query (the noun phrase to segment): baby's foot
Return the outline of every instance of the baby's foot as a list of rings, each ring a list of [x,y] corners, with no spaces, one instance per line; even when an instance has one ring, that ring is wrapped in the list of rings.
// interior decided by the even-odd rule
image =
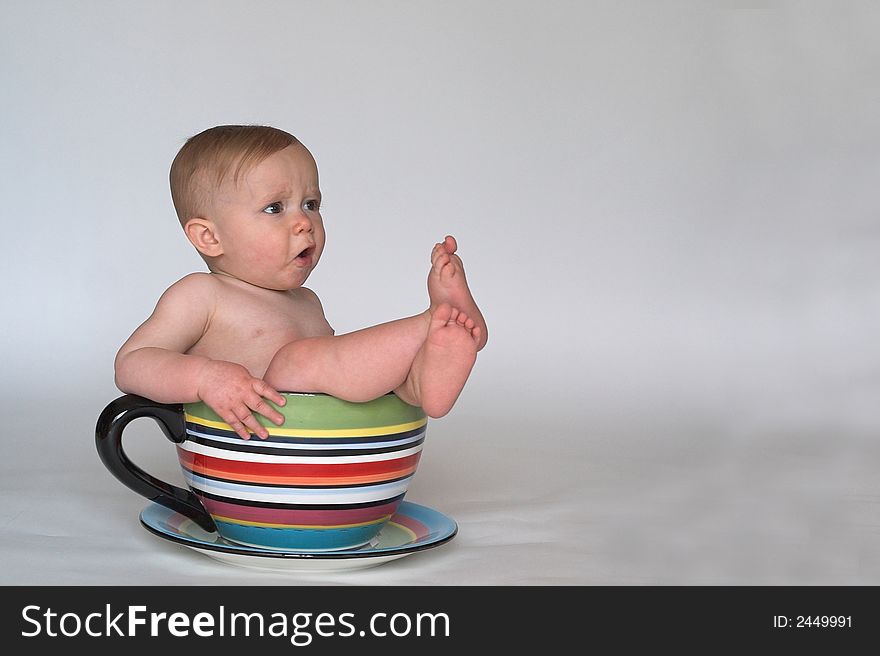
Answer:
[[[469,316],[446,303],[442,303],[433,311],[427,336],[413,363],[413,369],[417,371],[419,403],[427,415],[434,418],[444,416],[452,408],[465,384],[475,361],[481,330]]]
[[[436,312],[441,304],[446,303],[466,314],[480,330],[477,344],[477,351],[483,347],[487,339],[487,331],[484,319],[471,294],[465,277],[463,265],[459,256],[455,254],[457,247],[456,240],[451,236],[446,236],[443,242],[435,244],[431,254],[432,265],[428,278],[428,290],[432,312]]]

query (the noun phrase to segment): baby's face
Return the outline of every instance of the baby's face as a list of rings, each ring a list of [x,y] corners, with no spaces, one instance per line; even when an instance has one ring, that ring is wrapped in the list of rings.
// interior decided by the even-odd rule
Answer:
[[[321,198],[315,161],[305,147],[297,143],[273,154],[254,167],[237,185],[228,181],[219,191],[213,205],[213,222],[224,253],[214,261],[214,269],[266,289],[287,290],[301,287],[317,264],[324,247],[325,236],[320,209]]]

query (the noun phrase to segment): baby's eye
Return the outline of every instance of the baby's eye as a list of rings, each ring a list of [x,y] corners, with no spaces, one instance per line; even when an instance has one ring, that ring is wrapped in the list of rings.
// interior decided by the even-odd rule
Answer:
[[[320,211],[320,201],[314,199],[305,201],[303,205],[304,209],[311,211]]]
[[[282,212],[284,208],[283,203],[279,202],[274,202],[264,208],[262,212],[269,214],[278,214]]]

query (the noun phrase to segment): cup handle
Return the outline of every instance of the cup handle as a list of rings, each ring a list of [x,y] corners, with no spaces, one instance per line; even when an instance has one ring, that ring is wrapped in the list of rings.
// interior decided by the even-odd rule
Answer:
[[[162,481],[145,472],[129,459],[122,447],[122,435],[125,428],[132,420],[142,417],[149,417],[155,420],[169,440],[177,444],[181,443],[187,439],[182,404],[162,404],[137,395],[127,394],[114,400],[102,411],[96,426],[96,445],[100,458],[107,469],[127,487],[148,499],[190,518],[206,531],[215,532],[216,528],[212,519],[192,492]]]

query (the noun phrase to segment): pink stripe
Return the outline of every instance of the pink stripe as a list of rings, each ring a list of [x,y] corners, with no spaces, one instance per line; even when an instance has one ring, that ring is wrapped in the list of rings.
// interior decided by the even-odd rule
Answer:
[[[426,525],[415,519],[406,515],[399,514],[392,517],[391,521],[410,529],[415,534],[417,539],[421,539],[429,535],[430,530]]]
[[[271,524],[292,525],[312,525],[333,526],[366,522],[378,520],[395,512],[400,504],[399,500],[375,506],[363,508],[306,510],[300,509],[280,509],[239,505],[205,498],[200,496],[200,500],[210,514],[237,520]]]

